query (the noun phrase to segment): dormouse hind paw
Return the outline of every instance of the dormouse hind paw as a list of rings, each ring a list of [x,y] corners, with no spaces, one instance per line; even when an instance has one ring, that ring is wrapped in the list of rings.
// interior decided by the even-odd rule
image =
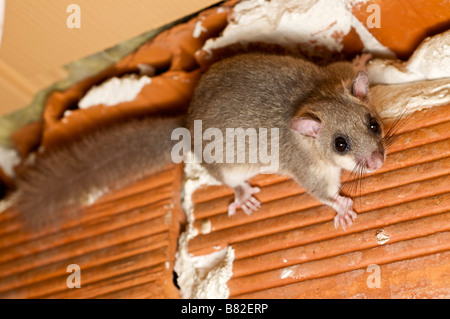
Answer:
[[[248,215],[255,211],[259,209],[261,205],[260,201],[253,196],[252,195],[260,192],[260,188],[256,187],[252,187],[247,183],[243,183],[245,184],[240,185],[235,188],[235,201],[229,205],[228,210],[228,215],[229,217],[235,214],[237,209],[240,208]]]

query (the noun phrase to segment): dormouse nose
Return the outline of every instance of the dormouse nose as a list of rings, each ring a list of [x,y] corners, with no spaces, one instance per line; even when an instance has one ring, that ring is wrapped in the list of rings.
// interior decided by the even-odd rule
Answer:
[[[383,165],[384,161],[384,155],[380,152],[375,150],[367,160],[367,169],[370,171],[374,171],[378,169]]]

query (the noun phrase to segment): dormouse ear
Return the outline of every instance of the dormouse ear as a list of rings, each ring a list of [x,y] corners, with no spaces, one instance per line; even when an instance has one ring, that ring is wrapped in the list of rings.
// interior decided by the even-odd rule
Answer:
[[[364,100],[367,96],[369,88],[369,83],[368,76],[367,72],[363,71],[359,71],[356,75],[353,81],[352,86],[352,93],[353,95],[361,100]]]
[[[322,123],[317,119],[309,117],[296,117],[291,120],[290,127],[295,131],[299,132],[299,133],[304,135],[313,137],[317,137],[319,133],[322,128]]]

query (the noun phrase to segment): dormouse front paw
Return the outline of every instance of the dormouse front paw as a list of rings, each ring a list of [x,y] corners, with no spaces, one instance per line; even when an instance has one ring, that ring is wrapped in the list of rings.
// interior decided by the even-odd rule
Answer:
[[[331,206],[336,210],[337,214],[334,219],[334,225],[337,230],[340,225],[345,231],[347,227],[350,227],[357,217],[357,214],[353,210],[353,201],[350,197],[338,196]]]

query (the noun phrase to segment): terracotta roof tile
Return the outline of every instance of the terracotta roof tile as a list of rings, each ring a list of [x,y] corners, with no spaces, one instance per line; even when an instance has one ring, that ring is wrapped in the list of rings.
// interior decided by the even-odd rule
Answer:
[[[65,225],[61,231],[37,234],[27,233],[22,230],[13,210],[9,210],[0,216],[0,298],[39,298],[46,297],[55,298],[130,297],[137,296],[142,297],[177,298],[179,294],[173,283],[172,271],[180,224],[185,218],[179,205],[179,191],[181,180],[181,166],[166,170],[158,175],[149,177],[114,194],[106,196],[85,210],[82,219]],[[82,289],[67,289],[66,280],[70,274],[65,271],[70,264],[80,265]]]
[[[450,254],[448,250],[429,255],[397,261],[379,265],[382,282],[379,288],[368,288],[367,281],[370,274],[365,268],[348,271],[314,279],[300,281],[250,293],[234,297],[249,298],[432,298],[448,298],[449,267]],[[409,246],[404,247],[395,247],[407,250]],[[417,242],[410,242],[410,244],[417,244]],[[341,262],[346,262],[344,258]]]

